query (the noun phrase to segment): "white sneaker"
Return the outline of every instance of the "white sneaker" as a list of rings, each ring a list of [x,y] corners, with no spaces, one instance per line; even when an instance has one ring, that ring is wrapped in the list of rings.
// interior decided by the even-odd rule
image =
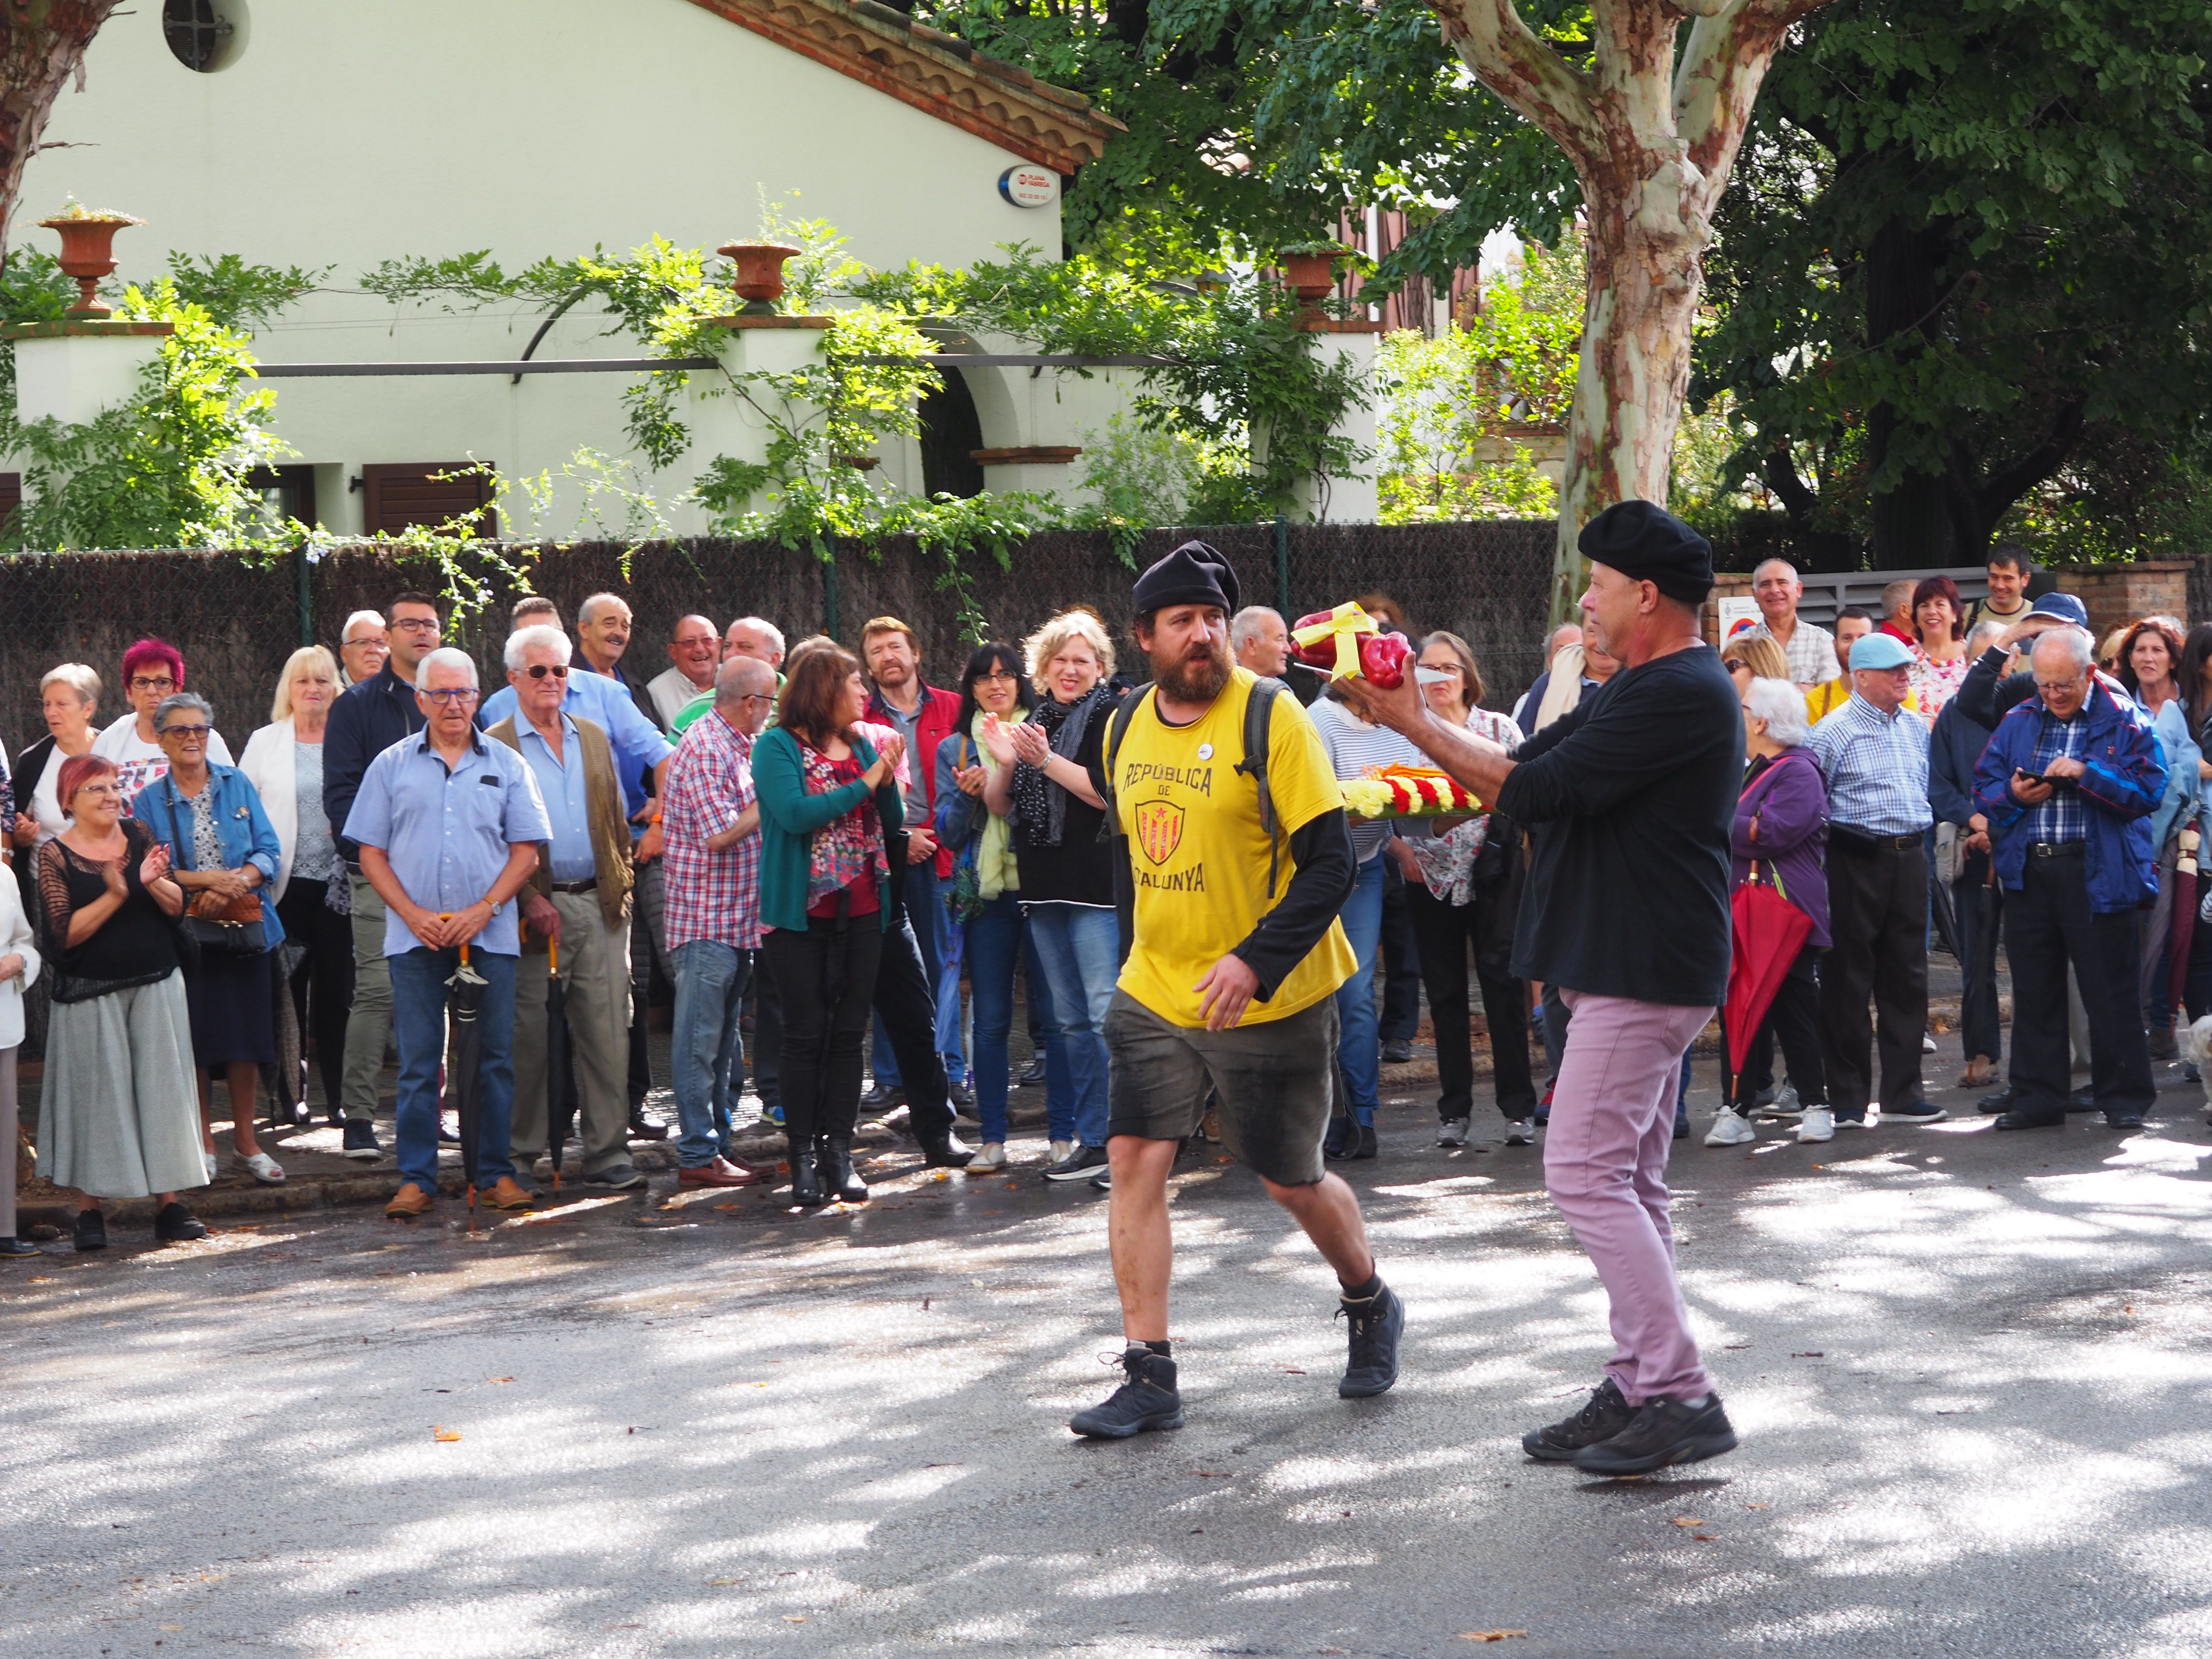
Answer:
[[[1008,1162],[1003,1142],[986,1142],[980,1146],[966,1168],[971,1174],[977,1171],[998,1170],[1006,1167]]]
[[[1054,1139],[1048,1143],[1048,1164],[1056,1164],[1065,1161],[1073,1152],[1076,1143],[1071,1140]]]
[[[1710,1147],[1725,1147],[1754,1142],[1758,1137],[1751,1123],[1742,1115],[1732,1109],[1723,1109],[1716,1114],[1711,1129],[1705,1139],[1705,1145]]]
[[[208,1183],[212,1184],[218,1179],[220,1171],[219,1162],[216,1153],[211,1151],[204,1151],[203,1157]]]
[[[272,1185],[282,1184],[286,1179],[285,1171],[266,1152],[257,1152],[250,1156],[240,1156],[238,1164],[260,1183]]]
[[[1470,1120],[1466,1117],[1443,1120],[1440,1125],[1437,1144],[1439,1147],[1454,1148],[1464,1147],[1468,1142]]]
[[[1527,1120],[1509,1120],[1506,1126],[1504,1142],[1506,1146],[1528,1146],[1534,1144],[1534,1136],[1532,1125]]]
[[[1796,1129],[1796,1139],[1801,1143],[1828,1142],[1833,1139],[1835,1128],[1832,1109],[1826,1107],[1808,1108]]]
[[[1924,1054],[1936,1054],[1938,1050],[1937,1044],[1932,1036],[1923,1032],[1922,1049]]]

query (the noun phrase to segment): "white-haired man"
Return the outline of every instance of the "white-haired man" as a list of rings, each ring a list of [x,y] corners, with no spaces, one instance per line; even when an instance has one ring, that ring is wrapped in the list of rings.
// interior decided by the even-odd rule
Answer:
[[[349,616],[342,629],[339,652],[345,684],[349,686],[374,678],[389,657],[388,631],[382,614],[374,610],[360,610]]]
[[[748,616],[732,621],[724,637],[722,659],[740,656],[762,662],[775,672],[779,688],[782,678],[781,669],[787,650],[784,635],[776,626],[763,618]],[[711,684],[691,700],[668,723],[669,735],[679,739],[690,725],[715,704],[715,693]]]
[[[514,900],[535,868],[551,830],[530,768],[518,752],[488,740],[473,725],[478,692],[476,665],[465,653],[446,647],[422,656],[414,680],[423,728],[381,750],[368,765],[346,817],[344,836],[357,845],[362,873],[386,905],[384,951],[389,963],[399,1073],[396,1112],[398,1158],[404,1184],[386,1208],[395,1219],[421,1216],[436,1199],[441,1071],[445,1057],[447,989],[466,947],[471,969],[485,981],[478,1012],[478,1182],[495,1208],[527,1209],[531,1198],[516,1181],[509,1154],[518,926]]]
[[[1797,611],[1804,588],[1796,568],[1783,558],[1771,558],[1761,562],[1753,573],[1753,594],[1763,617],[1762,624],[1750,631],[1771,637],[1784,651],[1792,681],[1804,692],[1841,674],[1832,633],[1799,617]]]
[[[1238,611],[1230,623],[1230,647],[1238,665],[1259,676],[1282,679],[1290,660],[1291,643],[1287,624],[1280,613],[1269,607],[1252,605]]]
[[[556,951],[583,1139],[582,1171],[586,1182],[613,1190],[635,1189],[647,1183],[627,1154],[625,1088],[629,1057],[631,846],[611,745],[603,727],[564,711],[565,683],[572,671],[570,643],[558,628],[538,624],[511,635],[504,653],[508,684],[518,692],[519,713],[492,726],[486,734],[520,753],[534,775],[551,831],[540,864],[522,898],[530,935],[517,964],[515,1090],[510,1144],[518,1169],[528,1170],[549,1143],[548,1003],[553,977],[550,946]]]

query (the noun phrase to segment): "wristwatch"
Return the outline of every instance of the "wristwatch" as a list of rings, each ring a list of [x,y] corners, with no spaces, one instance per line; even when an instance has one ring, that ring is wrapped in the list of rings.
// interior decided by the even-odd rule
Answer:
[[[492,901],[488,896],[485,902],[489,904],[491,915],[495,917],[504,907],[504,901]]]

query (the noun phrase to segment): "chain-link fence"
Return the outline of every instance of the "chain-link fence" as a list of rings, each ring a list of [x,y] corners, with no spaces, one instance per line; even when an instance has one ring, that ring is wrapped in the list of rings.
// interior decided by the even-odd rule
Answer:
[[[702,539],[645,545],[626,557],[622,544],[586,543],[507,550],[526,571],[528,588],[555,600],[565,618],[592,592],[621,593],[636,615],[630,662],[658,673],[677,619],[697,611],[723,628],[732,617],[754,613],[775,622],[791,640],[827,629],[852,644],[869,617],[895,614],[915,629],[933,678],[951,678],[979,620],[993,637],[1018,639],[1063,607],[1085,604],[1125,637],[1134,572],[1186,539],[1201,538],[1229,556],[1248,602],[1279,605],[1291,617],[1376,592],[1388,594],[1415,629],[1451,629],[1474,646],[1492,706],[1507,706],[1540,671],[1554,527],[1546,520],[1407,526],[1255,525],[1147,532],[1124,559],[1103,533],[1054,532],[1016,547],[1005,569],[987,554],[967,554],[955,568],[898,539],[872,557],[846,549],[829,565],[774,544]],[[257,567],[234,555],[171,551],[21,556],[0,561],[0,685],[6,688],[0,734],[10,754],[41,734],[38,678],[59,662],[88,663],[103,679],[102,720],[122,713],[119,659],[131,641],[150,634],[169,640],[185,655],[189,685],[209,698],[234,753],[266,716],[280,665],[304,636],[334,646],[351,611],[380,608],[399,589],[439,586],[434,562],[391,547],[363,544],[339,549],[303,571],[295,556]],[[453,630],[495,684],[515,586],[500,580],[487,610]]]

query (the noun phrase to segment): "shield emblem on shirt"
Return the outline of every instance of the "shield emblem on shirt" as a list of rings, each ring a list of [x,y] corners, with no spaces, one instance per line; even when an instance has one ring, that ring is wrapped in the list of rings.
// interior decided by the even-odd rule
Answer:
[[[1178,848],[1183,821],[1183,808],[1170,802],[1155,801],[1143,803],[1135,809],[1135,822],[1138,842],[1149,859],[1156,865],[1164,863]]]

